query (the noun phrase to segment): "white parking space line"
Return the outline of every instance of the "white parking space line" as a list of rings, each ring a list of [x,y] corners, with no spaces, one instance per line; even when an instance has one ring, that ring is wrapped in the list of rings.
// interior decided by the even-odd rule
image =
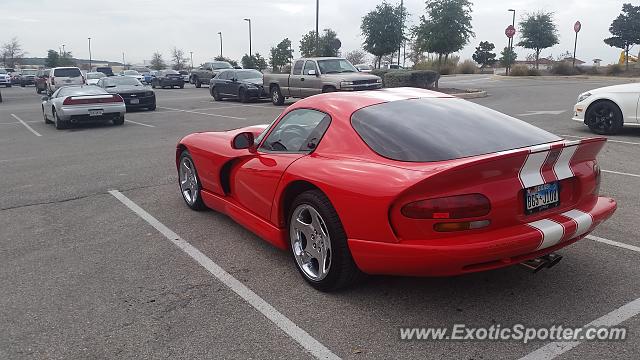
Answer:
[[[202,115],[218,117],[228,118],[240,120],[246,120],[246,118],[237,117],[224,115],[213,114],[187,110],[172,108],[163,107],[159,107],[157,108],[182,112],[191,113]]]
[[[610,138],[607,138],[607,142],[616,143],[626,144],[633,145],[640,145],[640,142],[632,142],[628,141],[614,140]],[[570,135],[558,135],[562,137],[576,138],[585,139],[589,137],[587,137]]]
[[[152,125],[146,124],[134,121],[128,120],[124,120],[127,122],[143,126],[147,127],[151,127],[153,128],[156,126]]]
[[[602,172],[614,174],[627,176],[636,177],[640,178],[640,175],[636,174],[621,172],[614,171],[608,170],[601,170]]]
[[[230,274],[201,252],[159,221],[120,192],[112,189],[109,193],[148,223],[175,245],[197,262],[220,281],[268,319],[315,357],[319,359],[340,359],[339,357],[277,310],[258,295]]]
[[[640,247],[619,242],[599,237],[591,235],[587,235],[585,238],[598,242],[614,246],[633,251],[638,252],[640,253]]]
[[[610,327],[615,326],[639,314],[640,314],[640,298],[628,303],[601,317],[585,325],[584,328],[591,327]],[[566,341],[564,342],[552,342],[536,350],[521,358],[520,360],[548,360],[553,359],[562,354],[576,347],[582,343],[581,341]]]
[[[30,131],[35,135],[40,137],[42,135],[33,129],[33,128],[20,118],[14,114],[11,114],[12,118],[13,117],[21,123]]]

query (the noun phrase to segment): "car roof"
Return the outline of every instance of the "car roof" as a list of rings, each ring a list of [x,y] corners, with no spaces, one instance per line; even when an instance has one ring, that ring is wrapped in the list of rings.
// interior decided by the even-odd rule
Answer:
[[[454,98],[453,96],[439,92],[420,88],[402,87],[397,88],[386,88],[377,90],[346,92],[334,92],[316,95],[302,99],[294,103],[290,108],[314,108],[326,112],[328,111],[343,114],[341,115],[349,116],[354,112],[362,108],[383,103],[412,99],[425,98]]]

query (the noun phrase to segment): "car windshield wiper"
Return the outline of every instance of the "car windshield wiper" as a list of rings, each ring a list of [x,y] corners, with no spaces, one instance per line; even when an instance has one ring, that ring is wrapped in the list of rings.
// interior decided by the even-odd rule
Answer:
[[[338,71],[325,71],[323,73],[328,74],[332,74],[341,73]]]
[[[343,70],[345,71],[341,71],[341,73],[352,73],[356,71],[351,70]]]

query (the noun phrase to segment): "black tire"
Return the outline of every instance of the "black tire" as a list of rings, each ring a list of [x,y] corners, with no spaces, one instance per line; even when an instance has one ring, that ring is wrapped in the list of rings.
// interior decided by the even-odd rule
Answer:
[[[585,114],[585,122],[593,133],[603,135],[613,135],[618,133],[623,127],[623,115],[619,107],[611,101],[607,100],[600,101],[597,101],[590,105]]]
[[[42,109],[43,117],[45,124],[49,124],[53,123],[52,121],[48,119],[45,113],[44,108],[43,106]]]
[[[124,124],[125,120],[125,119],[124,115],[121,115],[121,116],[112,120],[114,126],[120,126]]]
[[[322,93],[326,93],[335,92],[336,90],[336,88],[332,86],[327,86],[322,89]]]
[[[26,84],[22,83],[19,85],[22,87],[26,87]]]
[[[298,195],[293,202],[288,217],[289,242],[290,252],[296,267],[305,281],[318,290],[327,292],[342,289],[352,285],[363,277],[363,273],[358,268],[353,259],[347,243],[347,237],[338,215],[328,198],[320,190],[311,190]],[[291,228],[295,211],[300,206],[310,206],[319,214],[324,222],[329,235],[330,249],[330,264],[328,272],[325,277],[319,280],[313,280],[305,273],[299,264],[294,253],[294,239],[291,238],[292,229]]]
[[[284,98],[280,90],[279,86],[275,85],[271,87],[270,92],[271,99],[273,104],[279,106],[284,104]]]
[[[153,104],[152,106],[147,109],[150,111],[155,111],[156,109],[156,104]]]
[[[60,119],[54,109],[53,111],[52,109],[52,114],[54,118],[54,124],[56,129],[59,130],[63,130],[68,128],[68,123],[65,121],[60,120]]]
[[[238,93],[238,98],[241,103],[246,103],[250,100],[249,99],[247,92],[244,88],[239,88]]]
[[[200,78],[196,77],[194,79],[194,83],[196,88],[201,88],[202,84],[199,79]]]
[[[217,87],[214,86],[211,90],[212,97],[213,97],[215,101],[222,101],[223,99],[223,98],[219,92],[217,88]]]
[[[181,89],[184,89],[184,84],[182,84],[178,87]]]
[[[37,94],[41,94],[42,92],[43,91],[36,86],[36,92]]]
[[[201,192],[202,188],[198,173],[192,158],[188,150],[185,149],[181,154],[178,165],[178,183],[181,194],[185,202],[188,207],[195,211],[201,211],[207,209],[202,199]],[[186,157],[192,166],[194,179],[196,183],[195,186],[195,201],[190,201],[184,191],[181,185],[181,170],[180,168],[185,160]]]
[[[11,88],[12,86],[12,84],[8,84],[7,83],[6,88]]]

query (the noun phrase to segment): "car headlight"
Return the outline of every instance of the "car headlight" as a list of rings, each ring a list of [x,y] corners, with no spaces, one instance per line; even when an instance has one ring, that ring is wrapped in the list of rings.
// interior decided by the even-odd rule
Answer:
[[[592,94],[588,92],[586,93],[580,94],[577,100],[578,103],[581,102],[586,99],[592,95]]]
[[[154,92],[152,91],[147,91],[145,94],[145,96],[153,96],[154,94]]]
[[[376,79],[376,83],[382,83],[382,79],[381,78],[377,78],[379,79]]]
[[[341,81],[341,87],[347,86],[351,86],[353,85],[353,81]]]

